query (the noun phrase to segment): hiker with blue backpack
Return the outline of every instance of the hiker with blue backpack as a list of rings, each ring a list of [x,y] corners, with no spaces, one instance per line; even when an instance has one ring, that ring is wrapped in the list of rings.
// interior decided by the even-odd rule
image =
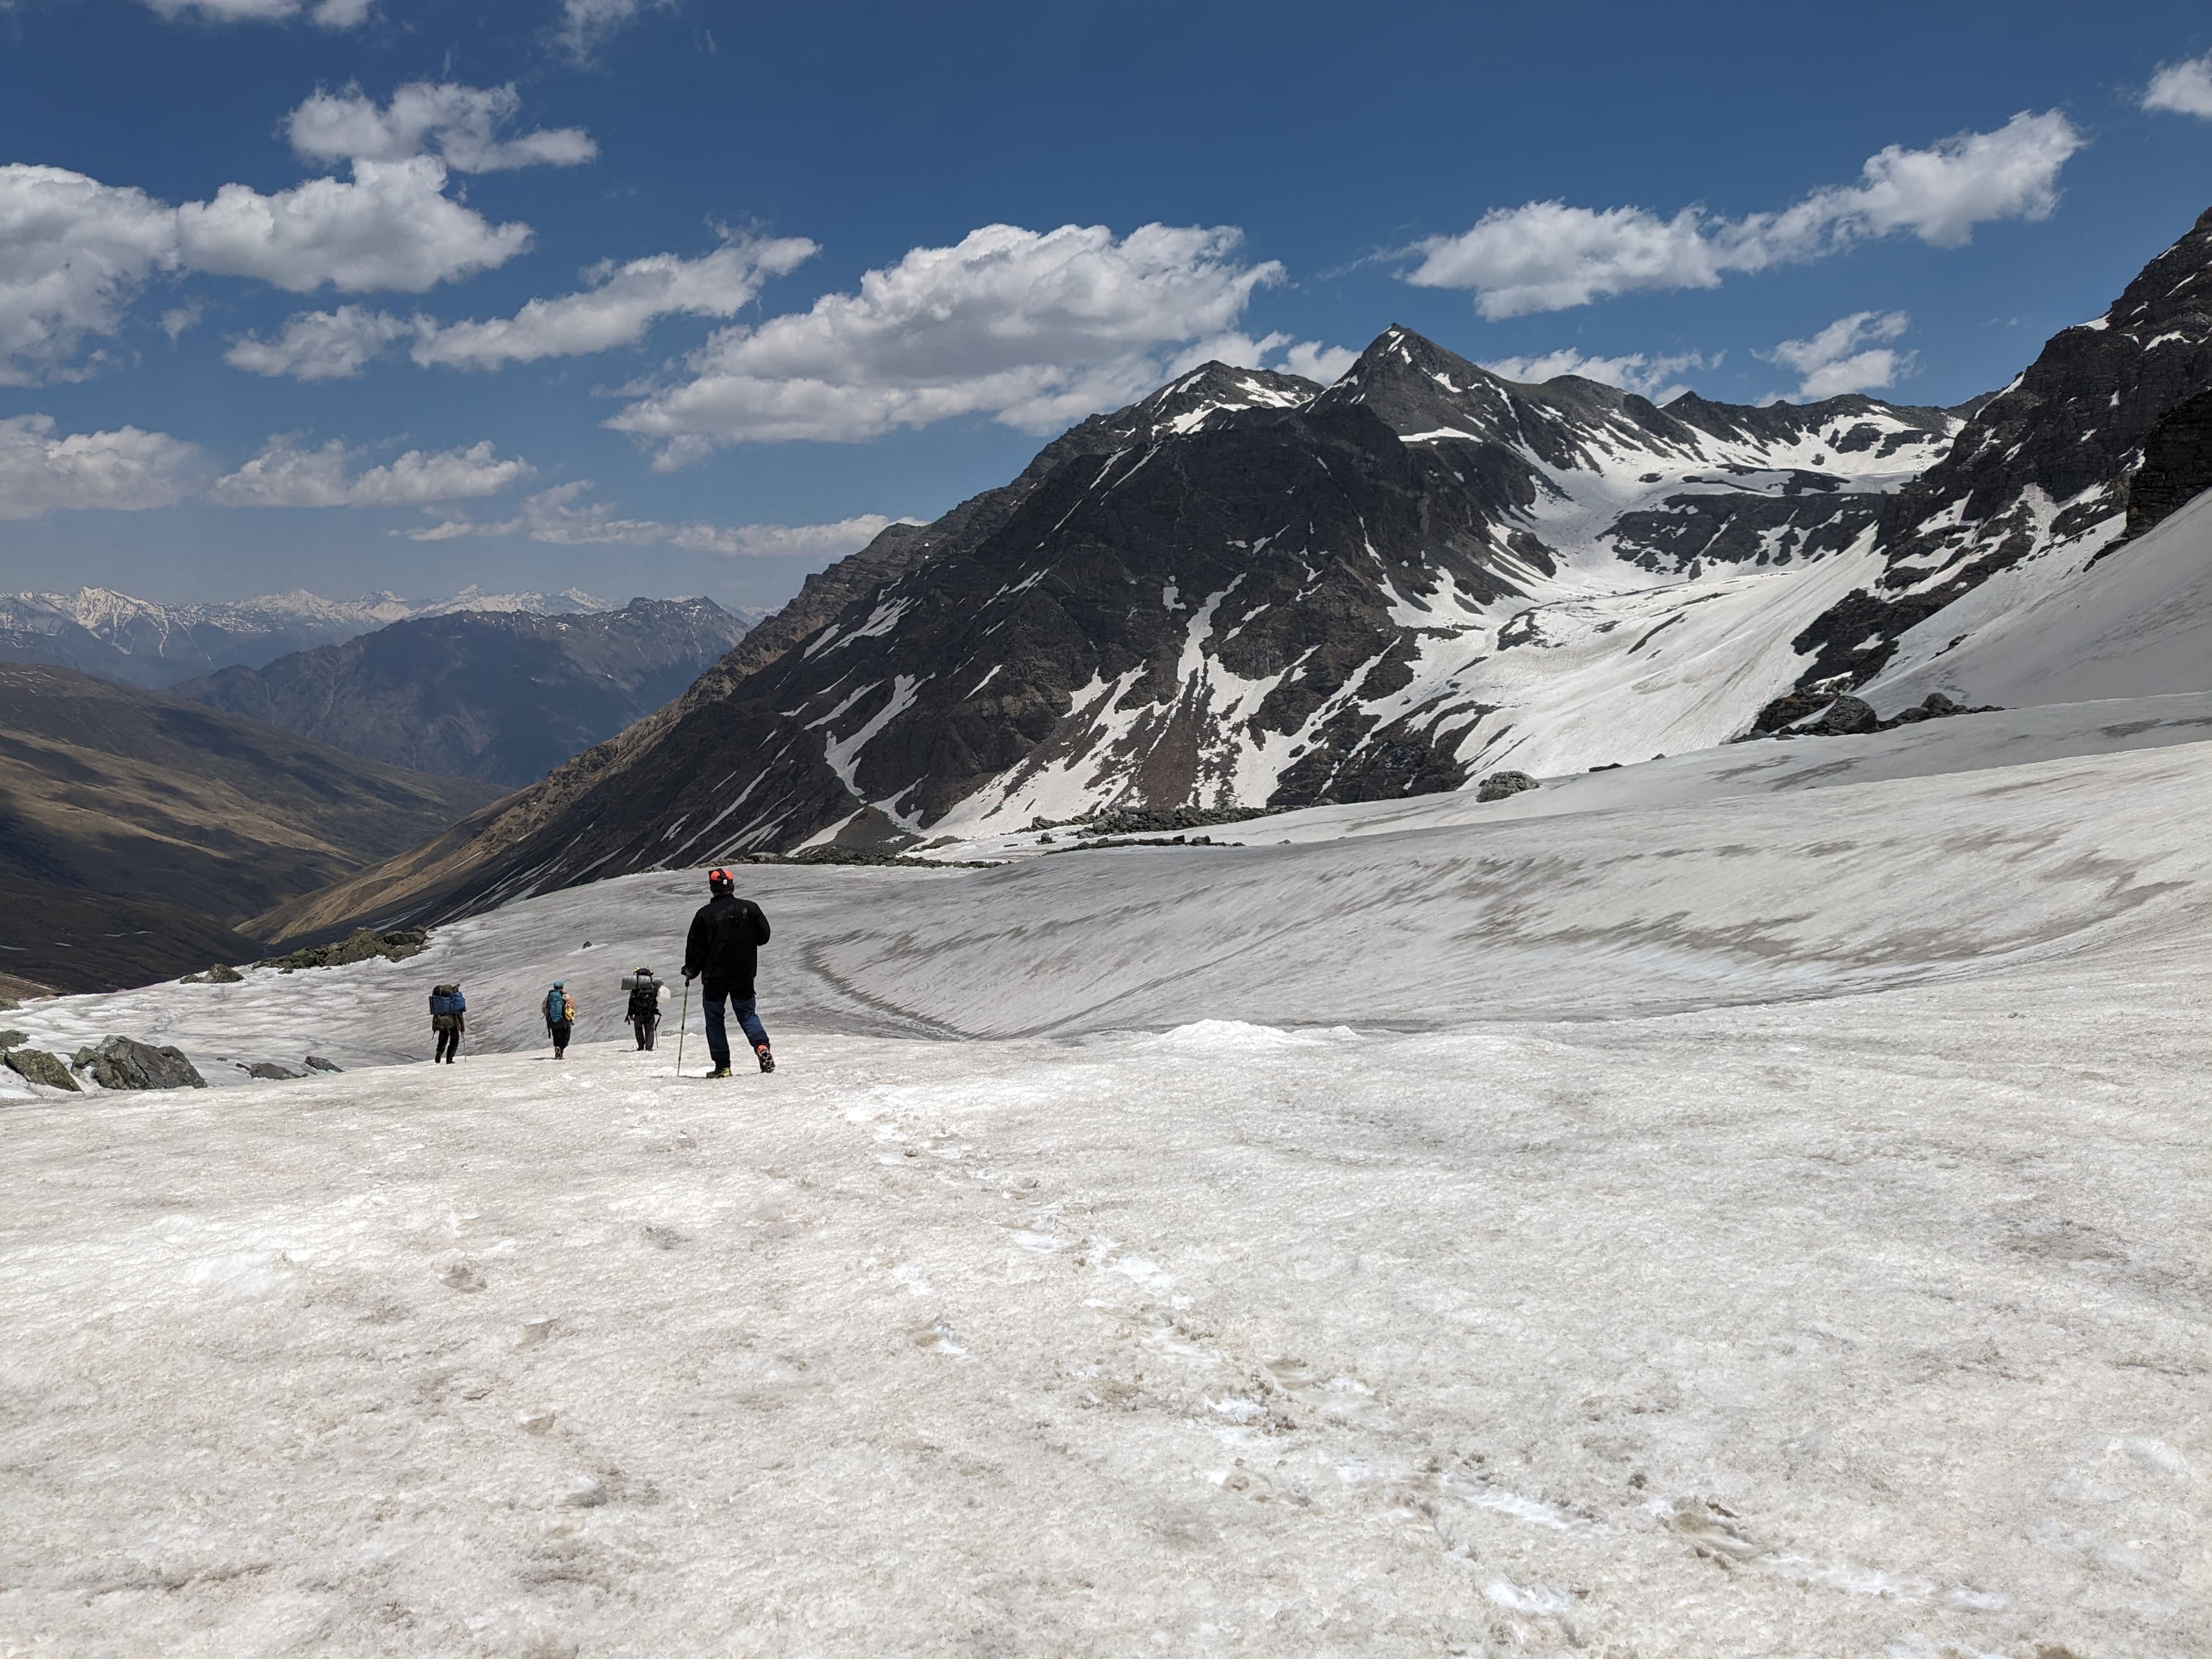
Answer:
[[[434,986],[428,1000],[435,1038],[434,1063],[452,1063],[457,1055],[460,1040],[465,1029],[465,1000],[459,983]]]
[[[554,1057],[557,1060],[562,1059],[572,1036],[576,1013],[575,1005],[565,988],[565,981],[555,981],[546,996],[544,1011],[547,1029],[554,1044]]]

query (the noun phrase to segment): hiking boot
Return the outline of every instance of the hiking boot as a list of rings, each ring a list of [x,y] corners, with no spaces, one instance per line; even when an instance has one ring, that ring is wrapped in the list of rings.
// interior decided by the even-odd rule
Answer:
[[[760,1071],[763,1073],[772,1073],[775,1068],[775,1062],[769,1045],[763,1044],[758,1046],[756,1050]]]
[[[732,1069],[726,1065],[713,1070],[706,1075],[712,1079],[726,1079],[732,1075]]]

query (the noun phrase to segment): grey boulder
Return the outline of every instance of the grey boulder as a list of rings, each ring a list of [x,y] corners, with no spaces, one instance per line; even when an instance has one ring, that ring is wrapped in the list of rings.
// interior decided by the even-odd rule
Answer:
[[[79,1050],[70,1061],[76,1070],[88,1072],[95,1082],[105,1089],[137,1091],[207,1086],[204,1079],[179,1048],[171,1046],[155,1047],[124,1036],[109,1036],[95,1048]]]
[[[306,1074],[275,1062],[262,1061],[244,1065],[240,1067],[253,1078],[269,1080],[295,1080]]]
[[[1476,799],[1479,803],[1504,799],[1515,794],[1540,788],[1537,780],[1525,773],[1513,770],[1492,772],[1482,779],[1477,787]]]
[[[0,1056],[0,1062],[28,1082],[73,1092],[82,1092],[80,1086],[59,1057],[42,1050],[18,1046],[7,1048]]]
[[[1880,717],[1875,708],[1863,699],[1848,694],[1835,698],[1820,715],[1800,729],[1821,735],[1849,735],[1873,732],[1880,726]]]

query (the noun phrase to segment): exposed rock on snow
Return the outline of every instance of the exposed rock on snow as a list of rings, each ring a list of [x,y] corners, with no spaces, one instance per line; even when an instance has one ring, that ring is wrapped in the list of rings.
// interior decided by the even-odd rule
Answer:
[[[1873,707],[1858,697],[1845,695],[1836,697],[1819,717],[1799,728],[1820,735],[1851,735],[1876,730],[1880,718]]]
[[[357,928],[342,940],[326,945],[306,947],[259,963],[287,974],[301,969],[340,966],[375,957],[398,962],[422,953],[429,934],[423,928],[405,928],[379,933],[367,928]]]
[[[2151,530],[2212,486],[2212,389],[2179,403],[2163,416],[2143,442],[2142,463],[2126,481],[2125,538],[2131,539]]]
[[[1504,799],[1539,787],[1538,781],[1522,771],[1504,770],[1489,774],[1480,781],[1476,791],[1477,802],[1487,802]]]
[[[73,1068],[88,1073],[100,1087],[110,1090],[137,1091],[207,1087],[205,1079],[180,1048],[174,1046],[155,1047],[126,1036],[109,1036],[95,1048],[82,1048],[71,1057]]]
[[[20,1046],[20,1036],[17,1046],[7,1046],[0,1054],[0,1062],[27,1082],[71,1092],[81,1092],[80,1086],[59,1057],[40,1049]]]

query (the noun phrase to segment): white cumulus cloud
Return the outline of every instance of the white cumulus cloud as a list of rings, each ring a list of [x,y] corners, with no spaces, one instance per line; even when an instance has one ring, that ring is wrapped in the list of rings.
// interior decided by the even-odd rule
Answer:
[[[1309,341],[1291,345],[1275,367],[1285,372],[1326,385],[1333,384],[1358,361],[1358,352],[1341,346],[1328,346],[1318,341]]]
[[[1856,184],[1820,189],[1789,209],[1731,220],[1692,206],[1668,216],[1634,205],[1594,210],[1553,200],[1492,210],[1462,235],[1433,238],[1415,248],[1422,260],[1406,279],[1417,286],[1469,289],[1484,317],[1498,319],[1572,307],[1626,292],[1717,287],[1725,275],[1824,257],[1864,240],[1909,232],[1938,248],[1960,246],[1984,222],[2045,218],[2056,208],[2057,173],[2085,140],[2061,112],[2021,112],[1993,133],[1960,133],[1923,150],[1890,145],[1866,161]]]
[[[818,251],[803,238],[735,242],[695,259],[666,253],[586,271],[592,286],[574,295],[527,302],[514,318],[443,324],[420,313],[410,319],[358,306],[295,313],[272,341],[249,334],[233,343],[225,361],[247,372],[309,381],[355,377],[370,362],[402,340],[413,339],[410,354],[417,365],[485,370],[551,357],[587,355],[638,343],[656,319],[678,313],[726,318],[752,301],[769,276],[786,274]]]
[[[417,542],[437,542],[465,537],[521,537],[538,543],[558,545],[664,545],[737,556],[799,557],[824,562],[860,550],[894,521],[880,514],[865,514],[818,526],[758,525],[727,527],[696,521],[679,523],[621,517],[611,503],[584,500],[592,487],[588,480],[574,480],[525,498],[512,518],[481,521],[451,514],[440,514],[434,523],[404,534]]]
[[[1257,286],[1280,279],[1278,264],[1244,264],[1234,257],[1242,234],[1231,228],[1173,228],[1153,224],[1117,239],[1107,228],[1067,226],[1044,234],[1002,224],[979,228],[952,247],[914,248],[895,265],[866,272],[857,292],[825,295],[808,311],[720,331],[687,361],[688,379],[649,392],[608,423],[659,446],[658,466],[681,465],[721,444],[764,440],[855,441],[969,414],[987,413],[1018,429],[1041,433],[1143,394],[1166,376],[1164,359],[1181,346],[1231,332]]]
[[[2150,80],[2140,100],[2142,108],[2212,118],[2212,52],[2202,57],[2162,66]]]
[[[302,294],[329,284],[343,290],[396,289],[413,292],[505,262],[529,245],[532,229],[520,222],[496,226],[444,193],[447,169],[435,157],[417,156],[398,161],[357,161],[350,181],[326,176],[271,195],[238,183],[222,185],[211,201],[171,206],[135,188],[111,185],[65,168],[23,164],[0,165],[0,385],[36,384],[82,373],[77,359],[88,337],[116,334],[131,304],[151,276],[188,271],[252,277]],[[188,305],[171,312],[172,320],[194,314]]]
[[[675,0],[562,0],[555,36],[577,61],[586,60],[605,40],[633,23],[649,5],[660,9],[675,9]]]
[[[1897,350],[1887,343],[1899,338],[1909,326],[1909,316],[1902,312],[1879,313],[1865,311],[1842,317],[1808,338],[1780,342],[1771,349],[1753,354],[1800,375],[1799,398],[1816,400],[1850,392],[1886,388],[1911,369],[1917,353]]]
[[[419,292],[450,279],[500,264],[523,251],[532,237],[530,227],[518,222],[495,227],[478,213],[443,194],[447,169],[435,157],[418,156],[398,161],[356,161],[350,182],[325,176],[269,196],[240,184],[225,184],[210,203],[188,203],[177,210],[179,247],[185,264],[202,271],[258,278],[289,291],[307,293],[326,284],[348,291],[388,289]]]
[[[33,414],[0,419],[0,520],[30,520],[55,509],[144,510],[173,505],[188,493],[202,465],[197,447],[163,434],[126,426],[115,430],[57,435],[53,417]]]
[[[374,0],[145,0],[151,9],[171,21],[186,15],[216,23],[289,21],[303,15],[318,27],[334,31],[351,29],[365,22],[374,9]]]
[[[252,333],[238,338],[225,353],[225,361],[234,367],[258,374],[311,382],[357,377],[365,365],[397,341],[416,331],[406,319],[370,308],[348,305],[332,310],[294,313],[274,340],[264,341]]]
[[[1587,356],[1568,347],[1541,355],[1510,357],[1486,362],[1482,366],[1507,380],[1526,383],[1538,383],[1564,375],[1573,375],[1616,386],[1662,404],[1690,389],[1680,378],[1686,371],[1717,368],[1725,354],[1705,355],[1695,352],[1654,356],[1637,352],[1617,356]]]
[[[337,94],[318,89],[287,117],[286,132],[295,152],[315,161],[401,161],[434,150],[456,172],[490,172],[537,165],[572,166],[591,161],[598,154],[596,143],[580,128],[542,129],[503,137],[499,135],[520,109],[520,98],[512,85],[477,88],[452,82],[416,82],[401,86],[382,109],[354,86]]]
[[[246,507],[410,507],[501,495],[530,476],[533,470],[521,459],[500,459],[488,440],[471,447],[432,453],[410,449],[388,463],[355,472],[347,447],[336,439],[312,450],[283,438],[272,440],[259,454],[209,486],[208,497],[219,505]]]
[[[86,336],[113,334],[127,306],[149,274],[175,267],[178,258],[173,210],[137,189],[106,185],[82,174],[50,166],[0,165],[0,385],[30,385],[65,374]]]
[[[679,313],[727,319],[755,300],[767,278],[787,274],[819,251],[810,240],[736,240],[696,259],[664,253],[586,272],[590,288],[560,298],[532,300],[513,318],[441,325],[423,321],[412,356],[417,363],[482,369],[550,357],[586,355],[637,343],[658,317]]]

